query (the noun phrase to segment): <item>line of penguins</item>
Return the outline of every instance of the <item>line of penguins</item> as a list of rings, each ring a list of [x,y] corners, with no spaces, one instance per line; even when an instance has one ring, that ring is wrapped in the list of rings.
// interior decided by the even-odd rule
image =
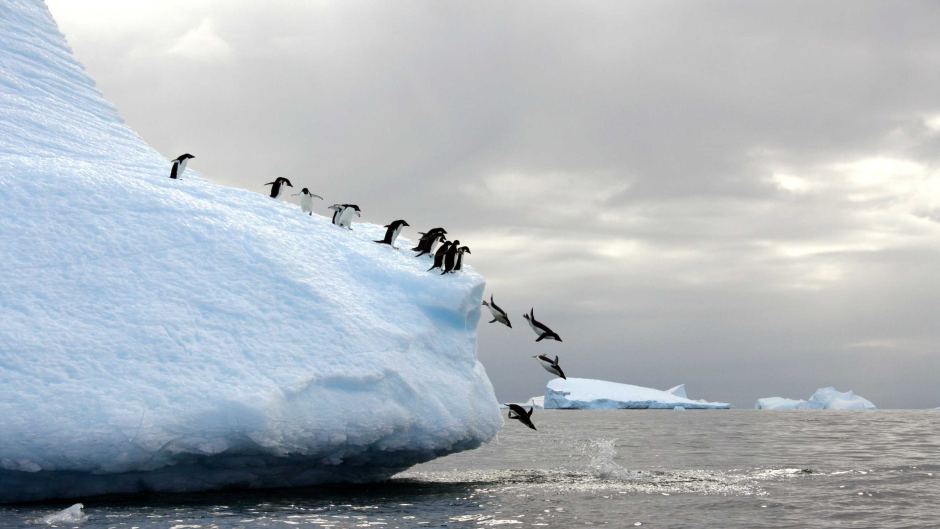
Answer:
[[[448,241],[446,237],[447,232],[444,228],[438,227],[425,232],[418,232],[421,236],[417,246],[411,249],[417,252],[416,257],[428,254],[434,261],[428,271],[441,269],[441,275],[462,271],[463,254],[472,254],[469,247],[461,245],[459,240]],[[355,204],[334,204],[327,208],[333,211],[332,224],[351,230],[354,217],[361,217],[361,208]],[[395,242],[404,227],[411,226],[405,220],[399,219],[385,225],[386,231],[384,238],[373,242],[388,245],[396,249]],[[313,198],[324,200],[321,196],[312,193],[305,186],[300,192],[291,196],[298,196],[302,212],[313,215]],[[180,179],[186,167],[188,160],[195,158],[192,154],[186,153],[171,161],[170,178],[176,180]],[[288,187],[294,187],[288,178],[278,177],[274,181],[264,184],[271,187],[269,196],[274,199],[280,198]]]
[[[433,256],[433,265],[428,270],[442,269],[441,275],[461,271],[463,255],[472,253],[467,246],[461,246],[459,240],[450,241],[446,239],[446,229],[438,227],[425,232],[419,232],[421,237],[417,245],[411,249],[417,253],[416,258],[427,254]],[[353,217],[361,217],[361,208],[354,204],[334,204],[327,209],[333,210],[332,224],[351,230]],[[530,327],[537,336],[536,341],[549,340],[562,341],[560,336],[535,318],[533,307],[529,313],[523,315]],[[507,404],[509,409],[508,418],[519,421],[533,430],[537,430],[531,419],[535,407],[525,410],[520,404]],[[387,230],[384,239],[373,242],[389,245],[397,249],[394,244],[403,228],[410,225],[404,220],[396,220],[384,226]],[[489,323],[500,323],[512,329],[508,314],[495,302],[492,294],[489,301],[483,300],[482,306],[487,307],[493,316]],[[553,359],[545,354],[533,355],[545,370],[556,376],[566,379],[557,355]],[[313,198],[324,200],[321,196],[312,193],[305,187],[298,193],[291,196],[298,196],[302,212],[313,215]],[[171,161],[170,179],[180,179],[186,167],[188,160],[195,158],[192,154],[186,153]],[[270,197],[276,200],[282,195],[286,187],[294,187],[288,178],[280,177],[264,185],[271,186]]]

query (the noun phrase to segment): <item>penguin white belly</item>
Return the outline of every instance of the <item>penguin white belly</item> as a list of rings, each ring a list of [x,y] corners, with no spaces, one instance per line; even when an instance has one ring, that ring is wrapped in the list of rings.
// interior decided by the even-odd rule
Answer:
[[[527,321],[530,327],[536,335],[540,336],[544,333],[543,332],[533,324],[531,319],[527,319]]]
[[[351,224],[353,212],[354,212],[353,208],[347,208],[349,207],[343,209],[340,215],[340,219],[339,226],[349,228]]]
[[[556,375],[558,375],[557,371],[554,368],[551,364],[546,363],[542,361],[540,361],[540,363],[545,370],[550,373]]]
[[[312,196],[308,195],[301,195],[300,203],[303,212],[308,213],[312,212]]]
[[[187,161],[188,160],[184,159],[179,162],[179,164],[177,172],[177,178],[181,178],[185,170],[187,163]]]
[[[393,232],[391,238],[390,245],[394,245],[403,227],[399,225]]]

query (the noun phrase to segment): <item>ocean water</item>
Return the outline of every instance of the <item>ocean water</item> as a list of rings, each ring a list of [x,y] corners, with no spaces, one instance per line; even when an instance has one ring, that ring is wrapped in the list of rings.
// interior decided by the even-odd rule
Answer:
[[[287,528],[548,527],[743,528],[940,527],[940,411],[835,412],[831,411],[766,412],[746,410],[718,411],[535,411],[536,432],[508,420],[497,439],[480,449],[443,458],[406,471],[387,483],[362,486],[126,498],[83,498],[87,518],[79,523],[59,523],[57,527],[167,529],[283,527]],[[0,528],[45,525],[38,520],[75,502],[0,507]]]

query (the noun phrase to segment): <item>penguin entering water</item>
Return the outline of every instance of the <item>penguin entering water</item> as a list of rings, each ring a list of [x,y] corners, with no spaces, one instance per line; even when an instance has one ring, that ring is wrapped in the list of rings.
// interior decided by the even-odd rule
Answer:
[[[524,314],[524,318],[528,321],[529,325],[538,337],[536,343],[544,339],[550,339],[562,342],[560,336],[545,325],[535,319],[534,314],[534,308],[532,308],[529,314]]]
[[[512,326],[507,313],[494,302],[492,294],[489,303],[485,300],[482,301],[482,305],[488,308],[493,315],[493,319],[489,323],[499,322],[511,328]]]
[[[462,271],[462,261],[464,253],[470,254],[472,253],[467,246],[461,246],[458,250],[457,260],[455,265],[453,271]]]
[[[508,418],[518,420],[523,424],[534,430],[538,430],[530,420],[534,410],[532,406],[527,412],[521,405],[515,404],[508,404],[509,411],[508,414]]]
[[[554,360],[545,354],[541,354],[532,357],[537,359],[545,370],[563,379],[567,379],[558,362],[558,355],[555,356]]]
[[[172,161],[170,176],[171,179],[179,179],[182,175],[185,170],[186,166],[188,160],[194,158],[194,156],[190,154],[186,153],[178,157]]]
[[[387,244],[398,250],[398,248],[394,246],[394,244],[404,226],[411,226],[404,220],[396,220],[384,227],[387,228],[386,233],[383,239],[375,241],[374,242],[382,244]]]
[[[437,227],[439,228],[434,228],[425,233],[419,232],[421,237],[416,247],[412,248],[412,251],[420,252],[415,257],[434,252],[434,247],[437,241],[441,241],[446,240],[446,230],[443,228]]]
[[[315,194],[310,193],[308,188],[304,187],[299,194],[301,198],[300,199],[300,203],[302,211],[312,216],[313,212],[312,200],[314,197],[323,200],[323,197]],[[298,196],[298,194],[295,194],[291,196]]]
[[[352,204],[342,204],[343,209],[339,216],[338,225],[347,229],[352,230],[351,225],[354,217],[361,217],[361,211],[358,205]]]
[[[279,197],[282,192],[282,186],[293,187],[290,181],[286,178],[282,177],[278,177],[275,181],[264,184],[267,185],[271,185],[270,197],[276,199]]]
[[[437,268],[441,268],[444,264],[446,257],[450,251],[451,247],[456,248],[456,244],[459,244],[459,239],[454,241],[445,241],[437,251],[434,255],[434,261],[432,267],[427,270],[430,271]]]

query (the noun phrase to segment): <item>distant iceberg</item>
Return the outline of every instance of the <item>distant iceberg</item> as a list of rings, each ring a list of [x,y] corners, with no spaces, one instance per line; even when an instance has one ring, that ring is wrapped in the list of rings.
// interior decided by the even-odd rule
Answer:
[[[599,380],[576,378],[561,379],[557,378],[547,383],[543,406],[547,409],[674,409],[678,407],[686,409],[727,409],[731,407],[728,403],[693,400],[686,397],[684,384],[666,391],[632,385]]]
[[[759,398],[755,404],[755,409],[778,411],[785,410],[820,410],[824,409],[839,410],[873,410],[877,407],[870,401],[856,394],[852,391],[841,392],[830,386],[818,389],[808,400],[800,400],[778,397]]]
[[[304,215],[297,204],[268,199],[262,184],[276,174],[258,175],[258,193],[211,184],[190,169],[181,180],[169,180],[169,161],[127,127],[75,59],[42,0],[0,1],[0,245],[3,311],[0,320],[0,503],[117,493],[301,486],[320,483],[380,481],[410,466],[452,452],[474,448],[494,436],[502,424],[492,386],[475,353],[484,280],[467,265],[461,275],[427,274],[428,261],[374,242],[385,232],[381,226],[356,223],[354,231],[338,229],[326,217]]]

